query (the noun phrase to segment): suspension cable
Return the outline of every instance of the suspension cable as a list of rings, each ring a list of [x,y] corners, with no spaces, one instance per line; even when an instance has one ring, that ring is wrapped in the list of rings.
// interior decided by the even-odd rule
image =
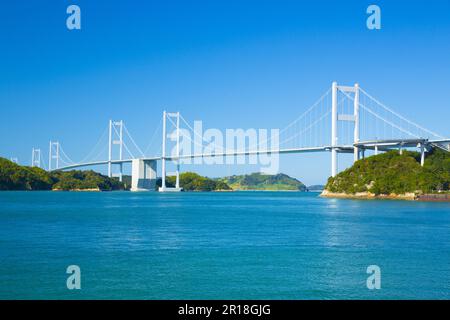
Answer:
[[[125,148],[127,152],[128,150],[129,155],[133,158],[135,158],[133,154],[128,148],[124,141],[123,140],[122,138],[122,144]],[[113,126],[113,128],[115,132],[119,137],[120,135],[115,126]]]
[[[100,144],[100,143],[103,139],[108,131],[108,127],[106,127],[102,134],[95,145],[94,146],[91,150],[79,163],[83,163],[87,161],[92,155],[96,149]]]
[[[359,103],[360,106],[367,111],[379,119],[385,122],[399,130],[411,136],[418,138],[420,138],[420,137],[400,127],[386,119],[380,116],[367,107],[361,103]],[[348,93],[343,92],[349,99],[354,100],[354,98],[347,94]]]
[[[126,133],[130,139],[132,143],[133,143],[137,150],[142,156],[143,157],[145,157],[144,153],[142,151],[136,143],[128,130],[125,124],[123,124],[123,126],[125,130]]]
[[[64,151],[60,143],[59,147],[59,151],[60,150],[62,155],[65,156],[68,161],[69,159],[69,162],[63,161],[69,164],[74,164],[75,162],[69,157],[67,155]],[[62,159],[60,156],[60,160]]]
[[[152,145],[156,136],[157,132],[159,132],[160,129],[162,124],[162,120],[161,118],[157,127],[154,131],[149,143],[146,148],[144,152],[144,154],[148,154],[147,153]]]
[[[383,108],[389,112],[395,115],[401,119],[418,128],[426,132],[442,139],[444,139],[444,137],[419,125],[416,123],[409,120],[393,110],[385,105],[361,88],[360,89],[361,91],[371,99]]]

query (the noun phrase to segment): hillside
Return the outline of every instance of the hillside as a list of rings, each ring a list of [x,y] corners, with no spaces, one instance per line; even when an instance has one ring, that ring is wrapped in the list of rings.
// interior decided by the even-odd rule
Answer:
[[[125,187],[116,178],[109,178],[93,171],[74,171],[64,172],[60,171],[48,172],[40,168],[34,167],[21,166],[1,157],[0,160],[0,190],[4,191],[11,190],[27,190],[31,191],[46,190],[102,190],[106,191],[115,190],[121,190]]]
[[[21,166],[6,159],[0,157],[0,190],[6,191],[7,190],[51,190],[52,186],[55,182],[47,172],[39,168]]]
[[[224,182],[201,176],[195,173],[191,172],[185,172],[180,174],[180,187],[182,187],[184,191],[227,191],[231,190],[230,186]],[[166,178],[166,185],[169,187],[175,187],[175,176],[171,176]],[[161,186],[161,180],[159,179],[157,183],[157,187]]]
[[[420,167],[420,154],[416,152],[405,152],[401,155],[396,151],[392,151],[363,159],[358,161],[351,167],[340,173],[335,177],[330,177],[326,186],[326,192],[350,194],[363,193],[370,193],[374,195],[407,194],[407,193],[422,194],[449,192],[450,178],[450,153],[436,149],[427,155],[425,162],[424,167]]]
[[[180,187],[182,187],[184,191],[231,191],[231,189],[228,185],[217,180],[202,176],[192,172],[181,172],[180,175]],[[166,187],[175,187],[175,176],[167,176],[166,179]],[[127,175],[124,175],[123,178],[124,184],[128,190],[131,185],[131,176]],[[161,185],[161,178],[157,178],[155,191],[157,191]]]
[[[234,190],[270,190],[277,191],[281,190],[304,191],[306,190],[306,186],[300,181],[285,174],[268,175],[259,173],[254,173],[246,175],[234,175],[229,177],[219,178],[218,180],[223,182],[230,186]]]
[[[124,190],[125,188],[123,184],[116,178],[110,178],[93,171],[89,170],[90,171],[70,171],[66,172],[58,171],[52,172],[51,175],[56,181],[51,189],[55,190],[90,190],[109,191]]]

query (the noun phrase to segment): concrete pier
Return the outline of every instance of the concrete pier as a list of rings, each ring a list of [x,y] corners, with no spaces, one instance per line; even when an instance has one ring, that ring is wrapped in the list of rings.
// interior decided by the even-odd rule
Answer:
[[[157,161],[153,160],[133,159],[132,162],[132,176],[131,191],[137,192],[138,191],[156,191],[157,167]]]

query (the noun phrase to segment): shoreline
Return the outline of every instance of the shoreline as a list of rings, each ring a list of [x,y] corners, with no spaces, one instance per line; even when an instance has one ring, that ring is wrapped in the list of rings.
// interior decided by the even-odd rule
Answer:
[[[317,190],[306,191],[298,190],[260,190],[256,189],[248,190],[243,189],[229,190],[224,190],[193,190],[187,191],[183,190],[182,192],[192,193],[207,192],[218,193],[241,192],[289,192],[310,193],[320,193],[323,191]],[[0,190],[0,192],[132,192],[128,189],[118,190],[102,190],[98,188],[90,188],[86,189],[74,189],[66,190],[60,189],[38,190]],[[153,191],[144,191],[147,192],[157,192],[157,190]]]
[[[106,190],[102,190],[99,188],[90,188],[82,189],[76,188],[78,189],[71,189],[67,190],[59,189],[53,189],[50,191],[57,192],[102,192]]]
[[[320,197],[327,198],[347,199],[362,200],[403,200],[410,201],[433,202],[450,202],[450,194],[418,194],[414,193],[394,194],[382,194],[378,195],[368,192],[361,192],[353,194],[345,193],[331,192],[325,189],[320,195]]]

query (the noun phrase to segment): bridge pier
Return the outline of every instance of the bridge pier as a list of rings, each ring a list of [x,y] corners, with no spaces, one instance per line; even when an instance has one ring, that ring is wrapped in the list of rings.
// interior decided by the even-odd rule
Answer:
[[[153,160],[133,159],[132,162],[132,174],[131,191],[156,191],[157,167],[157,161]]]
[[[421,165],[422,167],[424,166],[425,156],[425,147],[423,143],[420,144],[421,161]]]

